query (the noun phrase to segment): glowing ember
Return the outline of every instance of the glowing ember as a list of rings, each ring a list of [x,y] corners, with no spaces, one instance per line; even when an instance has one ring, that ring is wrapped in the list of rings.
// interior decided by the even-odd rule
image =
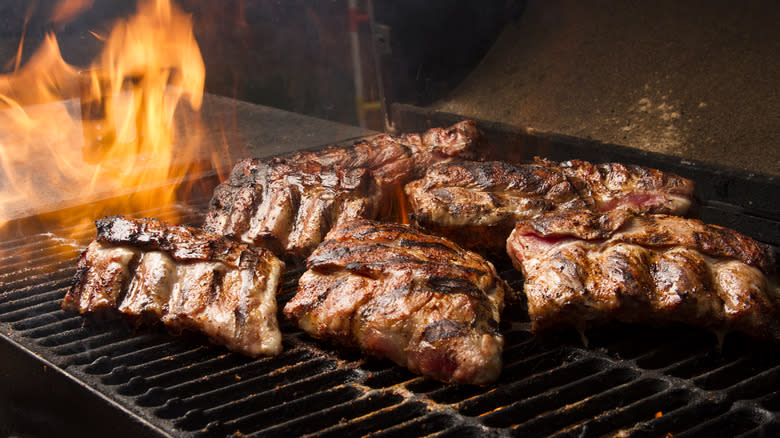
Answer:
[[[193,35],[190,17],[166,0],[148,0],[141,3],[135,16],[117,23],[105,38],[104,50],[85,70],[69,65],[63,60],[55,37],[52,33],[26,64],[19,66],[20,53],[9,65],[16,67],[12,73],[0,75],[0,227],[10,218],[23,216],[26,210],[44,205],[53,210],[66,205],[68,200],[87,201],[163,187],[164,191],[154,190],[149,197],[134,196],[124,208],[113,206],[111,212],[133,211],[174,202],[175,187],[208,158],[200,149],[200,128],[198,113],[202,102],[205,70],[200,51]],[[68,20],[90,5],[92,1],[77,0],[61,4],[56,10],[54,20]],[[79,211],[89,223],[106,212],[106,206],[96,206],[94,211]]]

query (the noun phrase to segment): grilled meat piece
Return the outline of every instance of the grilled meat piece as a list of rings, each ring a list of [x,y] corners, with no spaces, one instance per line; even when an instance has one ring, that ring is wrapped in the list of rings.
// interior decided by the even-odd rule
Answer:
[[[117,216],[97,220],[97,237],[80,256],[74,283],[62,302],[63,310],[80,313],[121,314],[138,324],[161,322],[172,331],[190,330],[205,334],[213,341],[237,352],[251,356],[278,354],[281,350],[281,338],[276,315],[276,295],[285,265],[269,251],[239,243],[189,227],[170,225],[154,219],[136,219]]]
[[[400,136],[380,135],[357,143],[350,147],[331,147],[318,152],[304,151],[267,160],[247,159],[236,164],[227,181],[216,188],[204,226],[207,231],[227,236],[249,243],[267,247],[292,259],[302,259],[309,255],[330,228],[346,221],[356,219],[372,219],[380,215],[387,218],[389,212],[380,210],[380,206],[391,206],[402,184],[421,175],[426,167],[436,162],[446,162],[457,157],[474,158],[475,145],[482,139],[474,121],[465,121],[445,129],[435,128],[421,134],[408,134]]]
[[[571,160],[559,163],[536,157],[536,163],[563,172],[576,189],[584,201],[595,211],[625,210],[638,213],[648,213],[682,215],[687,213],[693,202],[695,187],[693,181],[686,179],[674,174],[642,166],[617,163],[609,163],[595,164],[580,160]]]
[[[382,195],[382,190],[367,167],[350,167],[333,164],[324,165],[314,160],[310,155],[299,159],[278,158],[268,161],[253,159],[243,160],[235,166],[227,183],[216,187],[204,226],[207,231],[271,249],[277,254],[303,258],[309,254],[333,225],[350,219],[376,216]]]
[[[412,218],[420,225],[452,239],[464,246],[495,257],[504,253],[505,240],[519,220],[550,212],[587,209],[595,211],[621,210],[674,214],[684,214],[692,203],[694,188],[692,181],[653,169],[616,163],[596,164],[575,160],[559,163],[537,158],[534,163],[516,166],[502,162],[463,162],[442,164],[431,167],[423,178],[407,184],[405,188],[412,211]]]
[[[780,291],[775,280],[776,265],[774,251],[769,247],[727,228],[705,224],[698,220],[665,215],[636,215],[622,210],[607,213],[575,212],[546,214],[519,222],[507,242],[508,253],[525,277],[524,292],[528,301],[528,309],[535,331],[557,325],[572,325],[582,329],[591,323],[614,319],[626,322],[654,322],[677,321],[717,330],[737,330],[756,337],[780,341]]]
[[[285,316],[297,322],[298,326],[315,338],[330,339],[342,345],[358,347],[367,354],[390,359],[414,372],[442,381],[477,384],[484,384],[496,380],[500,373],[503,339],[497,329],[504,298],[510,287],[498,277],[492,264],[474,253],[463,249],[446,239],[425,234],[413,226],[362,220],[345,223],[331,230],[324,241],[307,260],[308,269],[300,279],[297,293],[284,308]]]

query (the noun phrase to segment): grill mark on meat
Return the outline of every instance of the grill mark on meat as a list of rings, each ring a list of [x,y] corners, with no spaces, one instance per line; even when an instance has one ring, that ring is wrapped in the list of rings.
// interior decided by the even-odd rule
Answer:
[[[339,226],[339,230],[343,233],[350,233],[357,229],[366,228],[365,222],[357,220],[346,223]],[[360,235],[356,235],[356,237],[362,237],[368,234],[364,233]],[[328,242],[327,238],[324,242]]]
[[[322,192],[315,194],[310,194],[298,209],[298,214],[293,223],[292,229],[289,235],[286,250],[301,257],[308,255],[321,240],[333,222],[331,215],[334,200]]]
[[[436,292],[447,294],[463,294],[474,297],[480,297],[483,293],[482,291],[469,281],[460,278],[452,277],[432,276],[427,279],[425,283],[427,287]]]
[[[582,211],[566,213],[542,215],[533,219],[519,222],[516,228],[518,234],[531,234],[546,237],[560,237],[569,236],[590,241],[610,239],[615,241],[657,248],[684,246],[714,257],[734,258],[761,270],[766,274],[773,274],[776,269],[776,256],[770,246],[756,241],[733,230],[715,225],[705,224],[699,220],[659,214],[653,215],[637,215],[623,211],[600,213]]]
[[[394,251],[395,247],[382,243],[378,243],[351,248],[346,248],[333,241],[325,241],[307,261],[307,268],[323,272],[333,272],[340,269],[344,269],[376,278],[382,270],[389,266],[402,264],[412,268],[421,269],[441,266],[441,261],[422,260],[413,256],[399,254]],[[490,272],[469,266],[452,265],[447,268],[456,272],[464,272],[475,275],[486,275]],[[431,245],[405,246],[410,249],[438,249],[437,244]],[[346,256],[353,256],[360,259],[345,263]],[[457,254],[457,249],[449,252]],[[369,253],[381,253],[375,255]]]
[[[308,311],[316,308],[322,304],[327,298],[333,290],[337,290],[344,286],[346,281],[346,277],[340,277],[334,281],[327,284],[327,286],[321,289],[320,288],[321,292],[317,293],[314,300],[305,302],[301,306],[301,311]]]
[[[343,266],[343,269],[357,275],[374,279],[378,279],[383,277],[383,268],[386,263],[382,262],[367,263],[359,262],[350,262]]]
[[[396,311],[397,308],[403,307],[403,303],[399,304],[400,301],[408,297],[410,294],[415,292],[410,284],[406,283],[392,289],[389,292],[377,295],[366,303],[360,310],[358,320],[363,323],[375,317],[386,318],[390,314]],[[417,309],[413,309],[415,312]]]
[[[399,256],[393,256],[384,260],[365,262],[356,261],[343,264],[336,262],[328,262],[319,264],[309,268],[325,273],[332,273],[342,269],[355,274],[376,279],[382,278],[386,270],[390,267],[403,267],[408,269],[423,270],[427,267],[434,268],[440,266],[440,262],[421,260],[415,259],[411,257]],[[470,267],[456,266],[451,268],[453,273],[458,273],[465,277],[469,274],[480,275],[489,275],[488,271],[478,269]],[[446,292],[446,286],[444,284],[439,292]]]
[[[630,322],[678,321],[718,330],[737,330],[756,337],[780,341],[780,296],[775,277],[774,265],[775,255],[771,248],[729,229],[705,224],[697,220],[664,215],[637,216],[623,212],[604,213],[570,212],[554,213],[520,221],[508,240],[507,249],[515,264],[525,277],[524,291],[528,300],[529,315],[535,331],[558,325],[574,325],[581,328],[591,323],[614,319]]]
[[[212,304],[217,301],[222,293],[222,282],[224,279],[224,274],[220,269],[215,269],[212,273],[212,278],[209,285],[206,289],[209,293],[207,295],[207,304]]]
[[[331,242],[327,241],[319,246],[324,249],[318,252],[316,256],[312,255],[307,261],[307,269],[320,269],[336,265],[330,261],[333,260],[337,260],[354,251],[352,248],[335,246]]]
[[[141,254],[137,267],[130,270],[134,273],[132,280],[127,288],[127,293],[117,306],[118,311],[131,319],[137,318],[139,324],[152,324],[160,319],[168,310],[171,291],[178,278],[178,272],[175,264],[171,258],[159,251],[149,251]]]
[[[667,313],[677,312],[685,319],[701,319],[703,315],[714,314],[722,318],[723,301],[718,295],[714,293],[713,276],[709,268],[709,264],[702,255],[695,251],[682,248],[674,248],[661,254],[651,265],[650,273],[653,283],[657,285],[659,293],[655,306],[662,312]]]
[[[405,239],[398,239],[398,245],[405,248],[425,248],[436,249],[448,252],[453,254],[457,254],[457,250],[451,247],[440,242],[432,242],[415,240]]]
[[[445,339],[457,336],[464,332],[467,328],[463,323],[447,319],[443,319],[432,323],[425,327],[423,331],[422,337],[426,342],[435,343]]]
[[[136,324],[150,324],[161,321],[170,331],[192,330],[203,333],[216,343],[225,345],[228,349],[252,356],[263,354],[278,354],[281,350],[281,335],[277,326],[275,295],[279,288],[284,264],[268,251],[232,241],[191,227],[169,225],[155,219],[133,219],[117,216],[96,221],[98,236],[80,257],[74,283],[62,301],[62,309],[84,314],[97,312],[122,315]]]
[[[389,223],[385,226],[384,225],[381,229],[376,226],[370,224],[367,226],[365,221],[356,221],[355,223],[359,225],[354,228],[363,228],[363,231],[358,232],[354,235],[358,238],[366,238],[374,234],[386,233],[390,232],[399,233],[403,233],[408,231],[408,228],[401,224]]]
[[[389,249],[390,247],[383,243],[375,243],[368,245],[353,247],[344,247],[334,240],[327,240],[320,245],[320,249],[316,255],[311,255],[307,261],[307,268],[312,269],[317,269],[322,266],[328,266],[341,263],[343,258],[349,255],[354,255],[357,253],[364,253],[379,250]]]
[[[395,264],[405,264],[418,269],[423,269],[426,267],[431,267],[440,266],[442,262],[415,259],[408,257],[395,257],[389,259],[382,264],[388,265]],[[459,266],[455,265],[448,268],[454,273],[458,273],[462,272],[479,275],[488,275],[490,270],[481,269],[469,266]],[[469,274],[462,274],[465,276]]]
[[[246,159],[236,164],[228,179],[215,190],[204,225],[207,231],[237,238],[247,243],[266,247],[280,255],[296,261],[308,256],[327,232],[334,225],[357,219],[372,219],[381,214],[387,220],[396,219],[388,216],[399,214],[387,206],[394,205],[393,198],[405,182],[420,176],[429,165],[435,162],[445,162],[460,158],[474,158],[476,145],[482,140],[474,122],[465,121],[446,128],[435,128],[420,136],[407,136],[395,137],[385,134],[358,142],[351,147],[329,147],[318,152],[301,151],[285,156],[266,160]]]
[[[389,359],[415,372],[443,381],[482,384],[495,380],[500,370],[502,338],[496,330],[508,285],[498,277],[492,265],[474,253],[462,249],[442,238],[421,233],[416,227],[363,220],[336,226],[307,260],[308,269],[301,277],[296,295],[285,305],[284,314],[312,336],[359,348],[368,354]]]
[[[560,163],[538,158],[533,163],[516,166],[505,162],[454,162],[439,164],[430,167],[423,178],[406,184],[405,191],[409,198],[412,219],[419,225],[451,239],[466,247],[498,259],[506,256],[502,247],[517,221],[548,212],[585,210],[600,211],[625,210],[633,212],[684,214],[693,201],[694,187],[692,182],[676,175],[638,166],[626,166],[619,163],[596,164],[575,160]]]

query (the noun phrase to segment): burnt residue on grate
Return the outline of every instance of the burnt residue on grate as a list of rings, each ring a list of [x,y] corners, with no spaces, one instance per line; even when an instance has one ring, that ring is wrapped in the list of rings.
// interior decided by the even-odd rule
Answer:
[[[75,269],[75,258],[92,236],[87,233],[69,241],[50,233],[5,241],[0,263],[0,329],[4,342],[12,342],[62,370],[65,375],[122,408],[129,421],[148,423],[158,435],[183,436],[270,435],[363,436],[401,437],[414,436],[598,436],[624,434],[634,436],[710,436],[717,433],[774,436],[779,428],[780,396],[780,348],[736,334],[728,334],[721,345],[712,333],[680,325],[654,327],[614,323],[587,331],[588,348],[577,331],[564,330],[541,336],[532,335],[522,309],[509,309],[501,328],[505,336],[504,371],[498,383],[484,387],[448,385],[417,376],[387,361],[370,358],[311,339],[282,318],[285,351],[278,357],[251,359],[209,344],[204,336],[190,334],[171,336],[162,329],[133,330],[121,321],[97,321],[64,312],[59,307]],[[279,308],[293,296],[301,270],[286,273]],[[522,281],[515,271],[507,270],[501,275],[517,288]],[[194,207],[184,219],[197,223],[203,211]],[[149,216],[165,216],[164,212],[149,212]]]

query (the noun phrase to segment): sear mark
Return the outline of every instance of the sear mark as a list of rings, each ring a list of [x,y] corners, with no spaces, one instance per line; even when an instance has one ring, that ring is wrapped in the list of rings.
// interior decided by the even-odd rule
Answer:
[[[436,321],[426,326],[422,334],[424,340],[430,343],[434,343],[449,338],[457,336],[464,332],[467,327],[462,323],[443,318],[442,320]]]
[[[483,296],[482,291],[469,281],[462,279],[450,277],[432,276],[427,279],[426,283],[429,288],[434,291],[446,294],[462,294],[473,297],[479,297]]]

